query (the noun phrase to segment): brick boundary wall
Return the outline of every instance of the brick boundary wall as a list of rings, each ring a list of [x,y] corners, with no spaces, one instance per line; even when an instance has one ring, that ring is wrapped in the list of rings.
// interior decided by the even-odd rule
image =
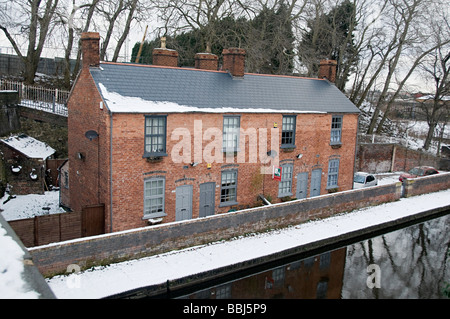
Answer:
[[[442,174],[433,175],[414,179],[404,180],[404,197],[409,197],[426,193],[436,192],[437,191],[450,188],[450,173],[440,173]]]
[[[342,192],[251,209],[181,222],[176,222],[126,231],[46,245],[29,249],[35,263],[43,275],[48,277],[58,274],[64,274],[69,264],[77,264],[81,269],[159,254],[170,251],[227,239],[255,232],[261,232],[298,224],[314,219],[325,218],[340,213],[360,208],[398,200],[402,194],[402,187],[400,182],[376,187]]]
[[[372,144],[358,143],[357,148],[356,162],[355,167],[360,171],[364,171],[372,173],[377,173],[391,171],[407,171],[416,166],[426,165],[435,167],[438,169],[445,169],[448,164],[440,158],[419,150],[413,150],[398,144]]]

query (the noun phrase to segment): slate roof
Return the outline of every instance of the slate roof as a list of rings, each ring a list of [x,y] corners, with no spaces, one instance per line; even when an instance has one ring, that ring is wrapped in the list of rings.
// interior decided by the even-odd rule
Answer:
[[[358,108],[334,85],[323,79],[304,78],[288,76],[276,76],[245,73],[244,78],[236,79],[226,72],[218,71],[210,71],[182,68],[174,68],[155,66],[146,66],[123,63],[102,63],[100,67],[90,69],[91,74],[102,95],[101,87],[111,93],[115,93],[123,97],[132,97],[155,102],[171,102],[180,105],[194,107],[200,109],[210,109],[235,108],[246,112],[250,109],[266,109],[270,112],[282,111],[303,112],[350,113],[359,113]],[[109,101],[103,96],[107,105]]]

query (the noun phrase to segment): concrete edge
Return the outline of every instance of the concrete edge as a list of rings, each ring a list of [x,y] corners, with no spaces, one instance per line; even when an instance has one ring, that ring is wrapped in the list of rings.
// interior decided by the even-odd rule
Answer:
[[[38,293],[39,295],[39,299],[57,299],[42,275],[39,271],[37,267],[33,262],[31,254],[30,254],[16,234],[1,214],[0,215],[0,223],[1,227],[5,229],[8,236],[12,237],[13,239],[22,250],[24,253],[23,258],[24,270],[22,274],[23,279],[25,283],[29,289]]]

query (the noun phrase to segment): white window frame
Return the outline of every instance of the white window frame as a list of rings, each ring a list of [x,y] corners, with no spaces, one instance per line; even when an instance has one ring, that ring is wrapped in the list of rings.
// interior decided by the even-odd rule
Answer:
[[[341,115],[333,115],[332,118],[331,128],[330,141],[330,145],[338,145],[342,144],[342,136],[343,116]]]
[[[220,202],[220,206],[227,206],[234,205],[238,204],[237,199],[237,193],[238,175],[238,171],[236,170],[225,170],[221,172],[221,181]],[[228,181],[223,179],[225,178],[224,177],[229,174],[234,174],[234,184],[230,185],[224,185],[224,182]],[[230,198],[230,194],[223,195],[223,192],[230,189],[234,189],[234,196]],[[231,180],[233,179],[229,179],[227,180]],[[228,200],[223,200],[226,199]]]
[[[239,152],[240,125],[240,115],[227,115],[223,117],[223,152]],[[234,120],[236,122],[236,126],[234,123],[230,123],[230,120]]]
[[[152,177],[144,180],[144,218],[147,219],[152,218],[156,218],[166,216],[165,211],[165,177]],[[161,198],[161,204],[156,203],[154,202]]]
[[[339,157],[334,159],[330,159],[329,161],[328,174],[327,185],[327,189],[337,188],[338,186],[339,172],[340,161]]]
[[[292,192],[293,170],[293,165],[294,164],[290,163],[289,164],[285,164],[281,165],[282,170],[281,171],[281,180],[279,183],[278,197],[293,196]]]

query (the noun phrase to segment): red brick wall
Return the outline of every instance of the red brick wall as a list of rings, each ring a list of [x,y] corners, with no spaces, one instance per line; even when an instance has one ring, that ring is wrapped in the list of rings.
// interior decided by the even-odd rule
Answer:
[[[109,205],[109,117],[107,113],[106,107],[100,108],[101,98],[90,75],[89,70],[83,68],[72,91],[68,104],[68,156],[70,164],[69,173],[69,180],[70,208],[74,211],[81,211],[82,207],[100,204]],[[98,131],[99,136],[91,141],[84,134],[90,130]],[[83,158],[79,160],[78,153],[82,154]]]
[[[168,156],[159,161],[149,161],[142,157],[144,150],[144,128],[145,118],[143,114],[113,114],[113,207],[113,227],[114,231],[138,227],[147,225],[143,218],[143,196],[145,179],[154,176],[165,176],[165,212],[169,215],[164,218],[164,222],[175,221],[175,191],[177,186],[186,185],[193,185],[193,218],[197,218],[199,211],[199,185],[206,182],[216,182],[215,202],[217,214],[233,210],[256,206],[258,193],[271,197],[273,202],[280,202],[278,195],[278,181],[273,180],[271,175],[260,175],[260,155],[257,156],[258,163],[249,163],[251,154],[247,137],[244,148],[245,152],[245,163],[240,162],[241,153],[228,159],[221,153],[220,158],[222,162],[212,162],[210,170],[202,157],[198,166],[193,167],[188,163],[198,161],[198,149],[194,144],[194,120],[201,121],[202,136],[208,128],[223,128],[223,114],[169,114],[167,118],[167,150]],[[287,151],[279,150],[280,161],[291,160],[294,165],[293,191],[294,197],[297,184],[296,175],[301,172],[310,172],[314,168],[322,168],[323,175],[321,189],[323,194],[328,192],[326,188],[329,156],[336,156],[340,157],[339,190],[347,190],[352,188],[355,143],[357,122],[357,115],[344,115],[343,143],[341,148],[333,149],[329,144],[332,114],[301,114],[297,116],[296,149]],[[238,169],[237,201],[240,205],[220,207],[220,196],[221,171],[230,167]],[[276,121],[281,128],[282,114],[242,114],[240,123],[243,130],[267,128],[268,132],[268,150],[270,150],[270,131]],[[187,129],[191,134],[191,157],[184,163],[174,163],[171,150],[182,140],[177,136],[171,137],[174,130],[180,128]],[[211,145],[211,140],[204,140],[202,149]],[[296,159],[299,153],[303,154],[302,159]],[[279,130],[279,140],[281,140],[281,130]],[[220,149],[223,142],[219,141]],[[241,141],[245,138],[241,134]]]

